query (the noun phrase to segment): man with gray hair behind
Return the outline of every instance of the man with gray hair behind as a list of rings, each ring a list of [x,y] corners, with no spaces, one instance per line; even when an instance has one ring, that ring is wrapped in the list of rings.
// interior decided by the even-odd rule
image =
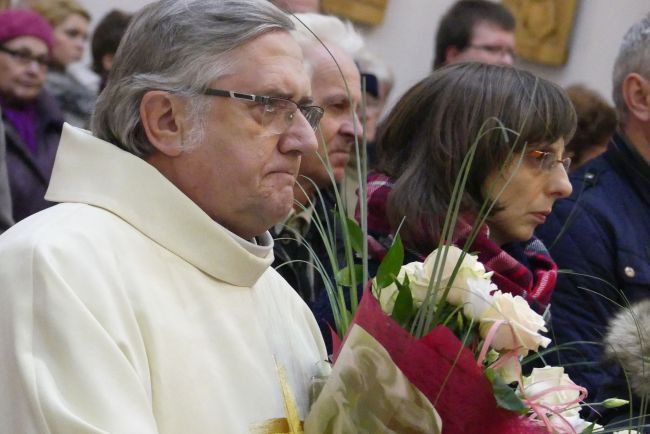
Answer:
[[[266,0],[160,0],[145,7],[133,19],[116,54],[114,69],[98,102],[92,124],[93,133],[69,127],[64,130],[47,198],[60,204],[26,219],[0,236],[0,427],[6,433],[204,433],[295,432],[307,413],[310,380],[321,373],[320,362],[326,358],[323,342],[311,311],[271,266],[273,241],[266,230],[286,216],[293,204],[293,189],[302,155],[318,148],[314,132],[324,111],[312,103],[309,77],[303,67],[301,50],[289,32],[295,27],[283,12]]]
[[[350,154],[354,147],[355,139],[361,137],[362,127],[355,113],[361,98],[360,74],[354,61],[354,56],[363,47],[363,40],[350,24],[332,16],[308,13],[294,15],[296,28],[294,35],[302,49],[307,69],[311,75],[311,86],[315,103],[325,109],[318,133],[318,151],[305,155],[301,162],[298,180],[294,189],[296,204],[282,225],[277,225],[273,232],[277,235],[275,267],[283,264],[278,270],[311,306],[319,299],[325,287],[322,272],[332,277],[331,261],[317,224],[317,218],[326,226],[325,219],[335,226],[338,221],[330,213],[336,205],[332,182],[340,183],[343,179]],[[340,237],[342,229],[338,228],[331,231]],[[339,257],[339,265],[343,267],[343,258]],[[324,266],[319,272],[319,263]],[[337,244],[343,246],[340,238]]]
[[[623,372],[617,364],[603,364],[604,347],[602,342],[611,320],[618,311],[629,309],[629,304],[650,298],[650,14],[629,29],[622,42],[613,71],[613,98],[619,118],[618,130],[609,143],[606,153],[591,160],[570,176],[573,187],[572,197],[557,201],[545,225],[538,230],[559,268],[572,270],[570,274],[560,274],[551,302],[551,315],[554,341],[564,347],[559,353],[560,361],[577,384],[587,387],[590,393],[589,402],[600,402],[612,396],[628,399],[628,379],[644,374],[640,372]],[[618,418],[627,419],[631,409],[624,407],[614,410],[597,408],[602,414],[599,423]],[[639,394],[631,404],[637,415],[648,414],[649,404],[645,397],[646,410],[639,407],[644,401]],[[650,361],[644,360],[645,373],[650,369]]]

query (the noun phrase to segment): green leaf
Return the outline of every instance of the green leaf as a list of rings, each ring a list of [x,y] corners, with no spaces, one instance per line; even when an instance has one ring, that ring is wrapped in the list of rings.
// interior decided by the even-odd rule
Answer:
[[[352,249],[359,255],[363,255],[363,235],[362,231],[357,222],[353,220],[346,216],[347,227],[347,231]]]
[[[596,422],[593,422],[583,430],[581,434],[592,434],[596,424],[594,423]]]
[[[413,300],[408,277],[407,275],[403,283],[395,282],[398,288],[398,293],[391,316],[393,319],[401,325],[406,325],[409,321],[413,313]]]
[[[380,265],[377,272],[376,279],[378,286],[382,288],[389,286],[395,280],[395,276],[398,275],[404,259],[404,250],[399,233],[395,238],[393,243]]]
[[[523,415],[527,413],[529,409],[517,395],[513,389],[507,384],[491,369],[486,369],[485,372],[486,376],[492,384],[493,391],[498,405],[500,407]]]
[[[349,266],[342,269],[340,269],[336,275],[336,282],[340,285],[348,287],[352,285],[352,277],[351,272],[353,272],[356,280],[357,284],[361,283],[363,278],[363,268],[361,264],[353,264],[352,270]]]

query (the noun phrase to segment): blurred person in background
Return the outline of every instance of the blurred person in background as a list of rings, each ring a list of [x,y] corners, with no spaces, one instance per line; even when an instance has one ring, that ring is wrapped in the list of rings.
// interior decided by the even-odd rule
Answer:
[[[30,3],[31,8],[46,18],[53,30],[54,38],[54,45],[50,68],[47,75],[45,88],[58,100],[63,110],[66,122],[79,127],[87,127],[96,102],[96,94],[84,85],[74,76],[67,69],[69,65],[81,60],[88,37],[88,29],[90,22],[90,13],[74,0],[37,0]]]
[[[460,0],[451,7],[441,19],[435,39],[434,69],[449,64],[468,61],[474,61],[487,63],[512,65],[515,57],[515,19],[511,12],[503,5],[487,0]]]
[[[91,43],[92,59],[93,59],[92,66],[93,71],[100,76],[100,92],[105,87],[108,76],[113,64],[116,51],[131,19],[131,15],[121,10],[113,9],[102,18],[95,28],[92,37]]]
[[[561,268],[571,271],[560,275],[551,303],[551,324],[555,344],[562,345],[557,356],[573,380],[589,390],[590,402],[600,402],[614,395],[628,400],[628,376],[615,364],[603,364],[604,348],[602,342],[612,318],[631,304],[650,299],[650,19],[650,13],[628,30],[621,43],[612,74],[613,99],[618,117],[617,131],[609,142],[606,152],[588,162],[570,176],[574,188],[571,197],[558,201],[547,221],[537,232],[549,247],[551,254]],[[629,418],[630,407],[611,409],[597,407],[599,423]],[[641,408],[643,400],[637,399],[630,404],[636,415],[648,414],[648,408]],[[650,367],[646,359],[645,365],[646,373]]]
[[[617,115],[615,109],[594,90],[581,85],[573,85],[566,89],[576,111],[578,119],[576,133],[566,148],[568,156],[572,158],[572,171],[576,170],[589,160],[605,152],[609,141],[615,132],[617,123]]]
[[[24,9],[10,9],[0,13],[0,102],[6,147],[6,159],[12,199],[13,215],[14,220],[18,221],[52,204],[44,199],[60,137],[63,119],[58,103],[43,87],[53,46],[52,30],[46,20],[35,12]]]
[[[364,133],[369,146],[368,152],[369,156],[369,166],[372,167],[376,159],[374,144],[378,124],[384,111],[387,101],[395,82],[395,77],[393,72],[389,65],[373,53],[363,50],[355,59],[361,73],[362,77],[368,76],[372,76],[366,83]],[[361,119],[363,113],[359,109],[359,118]],[[373,79],[374,76],[375,85],[372,84]]]
[[[359,52],[355,59],[361,73],[362,83],[365,83],[365,106],[359,105],[357,115],[363,126],[364,137],[366,142],[366,151],[367,169],[373,169],[377,160],[377,152],[375,141],[377,126],[386,105],[388,97],[394,85],[394,73],[386,63],[373,53],[364,49]],[[346,167],[343,188],[344,199],[349,217],[354,218],[358,195],[359,180],[357,167],[356,150],[353,149],[348,163]],[[364,142],[359,140],[360,148]]]

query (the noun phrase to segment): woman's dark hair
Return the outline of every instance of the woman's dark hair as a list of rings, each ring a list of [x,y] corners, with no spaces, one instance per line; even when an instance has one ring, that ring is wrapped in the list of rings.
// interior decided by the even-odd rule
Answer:
[[[463,160],[474,142],[478,141],[461,206],[461,212],[475,216],[484,200],[482,188],[487,177],[513,159],[529,146],[552,143],[561,138],[568,142],[575,130],[576,115],[572,105],[564,91],[554,83],[537,77],[531,73],[511,67],[476,63],[462,63],[438,69],[410,89],[397,103],[378,130],[378,142],[380,157],[378,171],[385,173],[396,182],[388,200],[388,217],[394,230],[405,217],[405,223],[400,233],[406,244],[420,251],[429,251],[440,237],[441,225],[447,212],[455,182],[459,174]]]

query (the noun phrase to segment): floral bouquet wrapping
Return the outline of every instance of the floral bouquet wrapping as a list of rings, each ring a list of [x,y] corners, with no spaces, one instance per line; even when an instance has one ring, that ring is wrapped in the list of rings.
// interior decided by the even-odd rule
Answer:
[[[380,267],[376,276],[368,286],[349,326],[344,340],[335,344],[333,370],[305,422],[305,433],[440,433],[449,434],[472,433],[516,434],[537,433],[592,433],[603,428],[580,419],[580,403],[586,396],[586,390],[574,384],[560,367],[535,368],[529,377],[521,376],[521,358],[548,345],[551,341],[540,333],[546,331],[542,317],[533,311],[522,297],[500,292],[490,279],[491,275],[475,257],[455,247],[444,246],[436,250],[423,262],[415,262],[402,266],[403,251],[398,236],[393,247]]]

